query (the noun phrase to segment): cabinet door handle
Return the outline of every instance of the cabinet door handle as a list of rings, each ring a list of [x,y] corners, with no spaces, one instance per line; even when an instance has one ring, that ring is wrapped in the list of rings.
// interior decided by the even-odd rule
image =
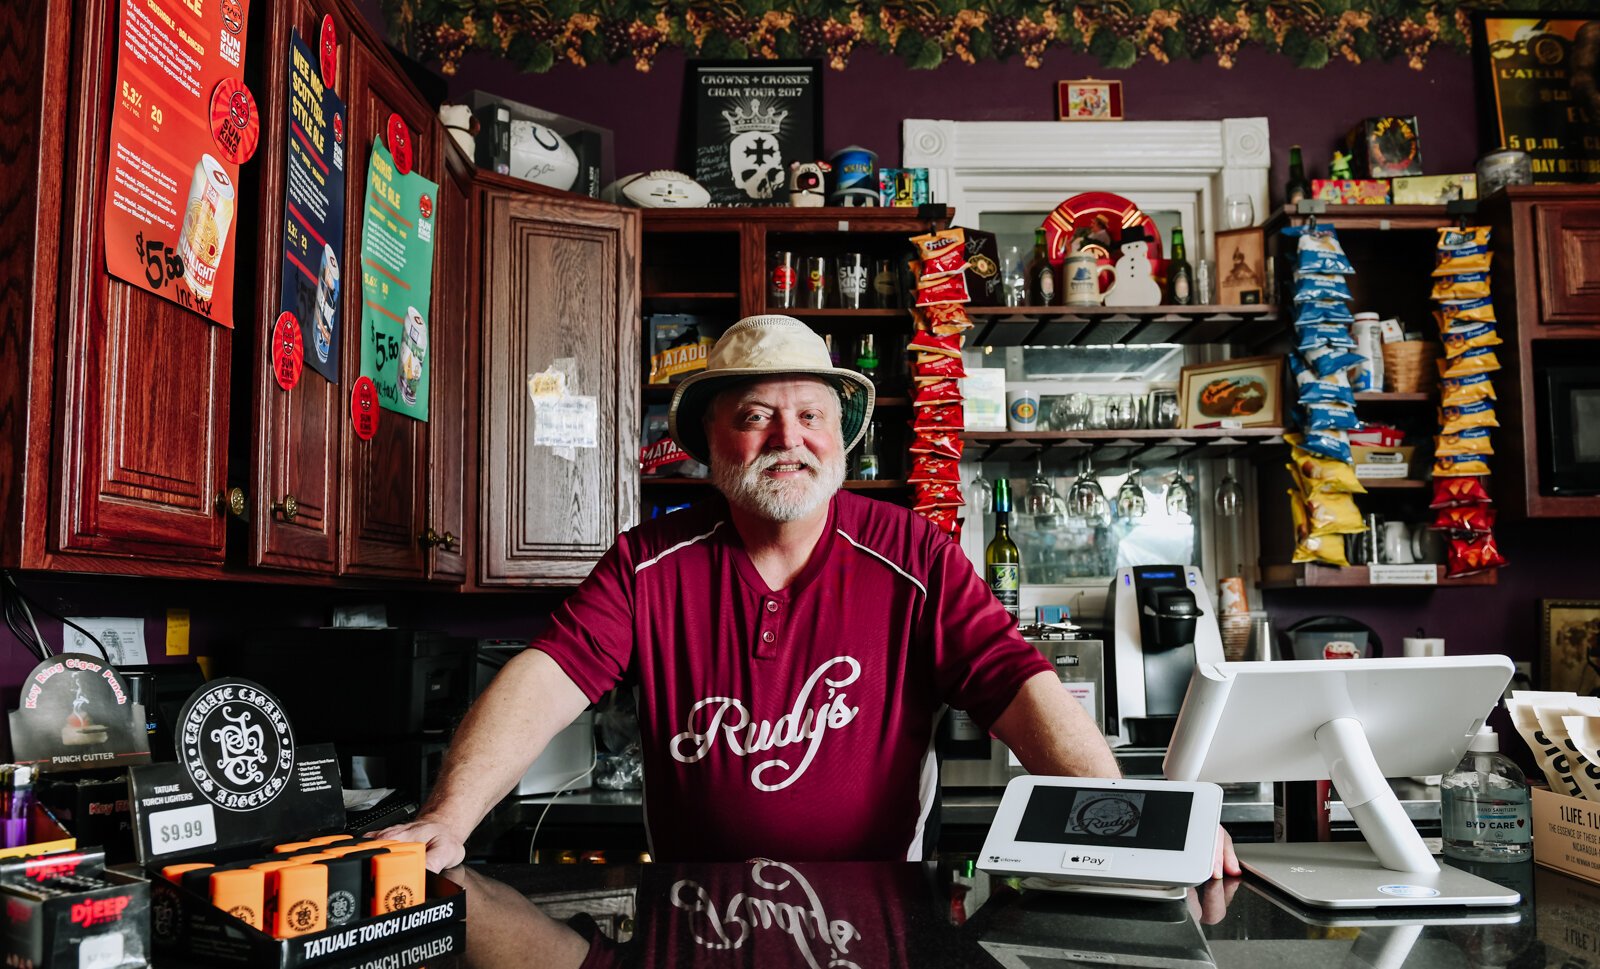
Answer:
[[[216,507],[219,513],[232,516],[239,519],[244,519],[246,514],[246,497],[242,488],[236,486],[218,494],[216,501]]]
[[[293,494],[286,494],[281,501],[273,503],[271,507],[274,512],[278,513],[285,522],[293,523],[298,513],[298,500]]]
[[[458,539],[452,532],[446,531],[440,538],[440,543],[449,551],[457,551]]]
[[[430,526],[418,538],[419,545],[425,548],[431,548],[440,544],[443,540],[439,534]]]

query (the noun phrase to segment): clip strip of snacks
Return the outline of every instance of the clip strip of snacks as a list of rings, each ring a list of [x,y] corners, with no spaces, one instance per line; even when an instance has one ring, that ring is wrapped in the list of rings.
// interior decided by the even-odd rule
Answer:
[[[1343,535],[1365,532],[1365,521],[1352,495],[1366,493],[1355,472],[1348,433],[1361,426],[1356,413],[1353,380],[1357,386],[1371,387],[1371,361],[1357,352],[1357,342],[1350,329],[1355,319],[1349,307],[1353,297],[1345,278],[1355,273],[1332,227],[1312,224],[1284,228],[1284,234],[1297,239],[1294,294],[1296,351],[1288,356],[1296,386],[1300,431],[1286,436],[1292,447],[1290,471],[1296,487],[1288,492],[1296,542],[1292,562],[1349,566]]]
[[[1489,433],[1498,426],[1491,374],[1500,369],[1495,348],[1503,342],[1497,333],[1489,274],[1491,257],[1488,227],[1440,228],[1432,293],[1445,356],[1437,362],[1440,379],[1439,434],[1435,437],[1433,525],[1447,534],[1446,576],[1455,577],[1496,569],[1506,564],[1493,535],[1495,513],[1486,484],[1493,447]]]
[[[964,410],[959,381],[966,376],[962,360],[963,334],[973,326],[965,307],[970,300],[965,273],[967,266],[965,234],[962,228],[950,228],[912,237],[917,253],[912,270],[918,281],[913,310],[915,333],[908,345],[912,381],[911,470],[907,480],[913,485],[913,509],[958,540],[962,523],[958,516],[964,505],[959,468],[963,450]]]

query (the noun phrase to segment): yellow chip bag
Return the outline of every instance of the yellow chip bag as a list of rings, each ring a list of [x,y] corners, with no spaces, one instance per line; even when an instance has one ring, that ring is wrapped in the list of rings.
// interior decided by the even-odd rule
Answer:
[[[1495,324],[1489,323],[1469,323],[1460,324],[1453,323],[1443,331],[1441,337],[1445,350],[1446,357],[1455,358],[1470,350],[1501,345],[1503,341],[1497,334]]]
[[[1366,532],[1366,523],[1350,494],[1340,494],[1317,493],[1305,496],[1306,511],[1311,536]]]
[[[1296,539],[1296,544],[1292,558],[1293,563],[1315,562],[1344,567],[1349,566],[1342,535],[1310,535],[1308,517],[1304,499],[1292,490],[1288,492]]]
[[[1441,406],[1454,407],[1485,399],[1494,400],[1496,396],[1490,374],[1476,374],[1464,377],[1441,379],[1439,383],[1441,395]]]
[[[1470,454],[1436,455],[1433,470],[1434,478],[1489,475],[1491,471],[1487,462],[1482,455]]]
[[[1441,358],[1436,361],[1440,376],[1452,378],[1496,371],[1500,369],[1500,364],[1492,347],[1478,347],[1447,358]]]
[[[1492,298],[1483,297],[1474,299],[1442,302],[1433,313],[1441,331],[1448,328],[1455,321],[1492,322],[1496,320]]]
[[[1487,246],[1489,242],[1490,227],[1484,226],[1475,227],[1442,227],[1438,229],[1437,249],[1442,251]]]
[[[1494,454],[1490,436],[1491,429],[1486,427],[1468,428],[1457,434],[1436,435],[1435,456],[1475,455],[1486,456]]]
[[[1481,427],[1499,427],[1493,401],[1485,399],[1465,404],[1439,407],[1440,434],[1456,434],[1470,428]]]
[[[1466,299],[1488,297],[1492,293],[1489,273],[1464,273],[1440,277],[1434,284],[1431,295],[1434,300]]]
[[[1318,493],[1339,493],[1352,494],[1367,493],[1357,478],[1352,465],[1318,455],[1297,447],[1291,450],[1292,462],[1291,469],[1300,485],[1301,492],[1305,494]]]
[[[1438,260],[1432,273],[1434,277],[1463,273],[1488,272],[1492,254],[1487,246],[1471,246],[1454,249],[1442,249],[1438,251]]]

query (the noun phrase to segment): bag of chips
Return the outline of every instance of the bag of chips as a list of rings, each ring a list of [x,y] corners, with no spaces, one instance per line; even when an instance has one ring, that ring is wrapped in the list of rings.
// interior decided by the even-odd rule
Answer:
[[[1339,371],[1320,379],[1305,363],[1298,354],[1288,354],[1290,369],[1296,383],[1298,400],[1303,403],[1322,402],[1344,403],[1351,406],[1355,406],[1355,397],[1346,372]]]
[[[1487,245],[1438,250],[1437,264],[1431,275],[1435,277],[1465,273],[1488,272],[1492,255]]]
[[[1433,470],[1434,477],[1482,476],[1491,473],[1487,462],[1483,456],[1476,454],[1442,455],[1435,454]]]
[[[964,441],[958,432],[925,431],[914,435],[909,449],[912,454],[928,454],[958,461],[964,453]]]
[[[1459,356],[1469,350],[1500,345],[1503,341],[1498,336],[1495,323],[1464,321],[1452,321],[1442,332],[1441,337],[1447,358]]]
[[[1353,297],[1344,277],[1340,275],[1295,272],[1294,276],[1295,286],[1294,303],[1312,302],[1351,301]]]
[[[1480,322],[1496,322],[1492,298],[1478,298],[1474,299],[1439,301],[1439,307],[1433,312],[1441,330],[1445,329],[1454,320],[1466,320]]]
[[[1482,481],[1473,477],[1458,477],[1438,480],[1434,480],[1433,498],[1430,504],[1430,509],[1436,509],[1466,506],[1490,502],[1490,497]]]
[[[1357,477],[1352,465],[1317,455],[1299,448],[1291,448],[1292,462],[1289,466],[1302,493],[1331,493],[1364,494],[1366,490]]]
[[[936,507],[920,513],[925,519],[945,533],[953,538],[958,537],[960,532],[960,525],[957,515],[958,509],[952,507]]]
[[[963,398],[958,381],[948,378],[940,378],[931,383],[918,387],[912,402],[912,407],[923,407],[963,402]]]
[[[1500,552],[1495,538],[1491,532],[1467,539],[1450,539],[1447,552],[1446,574],[1451,577],[1464,576],[1506,566],[1506,560]]]
[[[1347,349],[1324,346],[1318,346],[1302,353],[1306,361],[1319,378],[1326,379],[1336,373],[1342,373],[1352,367],[1368,359]]]
[[[1438,229],[1437,250],[1455,250],[1488,245],[1491,231],[1486,225],[1476,227],[1442,227]]]
[[[1494,400],[1496,396],[1490,374],[1475,374],[1459,378],[1445,378],[1440,380],[1441,404],[1447,407],[1455,407],[1481,400]]]
[[[965,303],[971,301],[964,272],[936,279],[919,281],[916,292],[915,305],[920,307],[938,304],[955,303]]]
[[[1441,377],[1459,377],[1496,371],[1501,368],[1496,354],[1491,346],[1481,346],[1476,348],[1465,350],[1455,356],[1437,359],[1436,363]]]
[[[967,267],[965,236],[964,230],[960,228],[948,228],[923,235],[912,237],[911,242],[916,245],[921,259],[920,280],[925,281],[938,279],[964,271]]]
[[[1308,430],[1306,432],[1285,435],[1285,439],[1293,445],[1311,453],[1345,463],[1351,463],[1352,459],[1347,431],[1330,431]]]
[[[1441,508],[1436,512],[1433,528],[1458,532],[1488,532],[1493,528],[1497,512],[1491,505],[1479,504]]]
[[[924,482],[947,482],[960,485],[959,460],[928,454],[920,454],[915,457],[907,480],[914,484]]]
[[[1471,403],[1455,406],[1439,407],[1438,412],[1441,434],[1456,434],[1473,427],[1499,427],[1493,400],[1483,399]]]
[[[1436,435],[1435,456],[1448,456],[1474,454],[1486,456],[1494,454],[1490,437],[1491,429],[1487,427],[1473,427],[1454,434],[1446,434]]]
[[[941,336],[927,331],[918,331],[909,342],[907,346],[908,351],[919,355],[960,357],[962,350],[962,337],[958,335]]]
[[[918,354],[913,361],[913,377],[920,384],[948,378],[961,379],[967,376],[964,366],[959,356],[926,355],[930,359],[923,359],[924,355]]]
[[[917,328],[930,331],[937,335],[944,336],[962,333],[972,327],[972,321],[963,303],[940,303],[916,308],[914,312]]]
[[[1355,349],[1356,342],[1347,325],[1334,323],[1296,325],[1297,349],[1303,353],[1319,345],[1347,349]]]
[[[1309,517],[1303,496],[1293,491],[1288,491],[1296,542],[1292,558],[1293,563],[1317,562],[1342,567],[1349,565],[1345,551],[1343,535],[1314,535],[1310,533]]]
[[[1296,326],[1318,323],[1340,323],[1348,325],[1354,321],[1353,315],[1346,303],[1337,301],[1309,301],[1296,304]]]
[[[1475,273],[1464,273],[1440,277],[1434,284],[1431,296],[1435,300],[1459,299],[1489,297],[1491,292],[1490,276],[1486,271]]]
[[[918,483],[914,491],[913,510],[922,512],[941,507],[960,508],[966,504],[959,482],[940,481]]]
[[[1301,401],[1305,427],[1316,430],[1354,430],[1362,425],[1353,407],[1338,403],[1309,403]]]
[[[933,431],[956,430],[964,430],[964,408],[959,404],[949,404],[914,409],[914,415],[912,425],[914,431],[929,430]]]
[[[1315,492],[1304,496],[1310,535],[1351,534],[1366,532],[1367,525],[1352,496],[1348,493],[1332,492]]]
[[[1311,236],[1303,236],[1301,246],[1298,255],[1297,270],[1304,273],[1354,275],[1354,268],[1342,252],[1331,252],[1316,248],[1306,248],[1305,241]]]

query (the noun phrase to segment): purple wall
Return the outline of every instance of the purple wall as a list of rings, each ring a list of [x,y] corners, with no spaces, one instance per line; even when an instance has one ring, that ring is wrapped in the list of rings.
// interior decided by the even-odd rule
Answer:
[[[1055,81],[1088,76],[1123,80],[1127,120],[1186,120],[1265,115],[1269,120],[1276,171],[1285,172],[1288,145],[1302,143],[1313,174],[1322,175],[1335,142],[1359,118],[1383,114],[1417,115],[1423,137],[1424,163],[1430,173],[1470,171],[1477,152],[1471,58],[1448,52],[1435,52],[1423,73],[1399,64],[1333,64],[1322,70],[1300,70],[1287,58],[1247,49],[1230,70],[1206,62],[1142,63],[1124,72],[1103,70],[1091,58],[1060,52],[1049,54],[1040,69],[1028,69],[1019,62],[946,65],[934,71],[910,71],[898,59],[867,50],[854,55],[846,72],[823,71],[824,146],[827,153],[852,143],[878,151],[883,166],[900,163],[900,119],[908,117],[960,120],[1053,120]],[[577,68],[564,64],[543,75],[523,74],[512,63],[483,55],[470,55],[450,80],[451,97],[464,100],[469,91],[480,89],[614,130],[618,175],[675,165],[686,58],[679,51],[662,52],[650,74],[641,74],[630,64]]]

